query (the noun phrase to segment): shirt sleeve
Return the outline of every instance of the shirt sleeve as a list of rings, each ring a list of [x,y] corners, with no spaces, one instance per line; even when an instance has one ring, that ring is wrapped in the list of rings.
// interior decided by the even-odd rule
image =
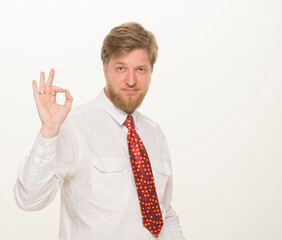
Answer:
[[[185,240],[185,238],[182,232],[178,215],[177,215],[175,210],[172,208],[171,203],[172,199],[173,179],[172,174],[171,174],[168,179],[164,195],[163,203],[166,213],[165,217],[164,222],[168,231],[169,237],[169,239],[180,240]],[[167,141],[165,136],[163,134],[165,144],[167,151],[168,156],[170,154],[169,153]]]
[[[77,147],[75,134],[70,121],[66,119],[62,126],[58,135],[50,139],[46,139],[41,136],[40,131],[38,134],[30,152],[20,164],[18,170],[18,175],[17,180],[14,186],[14,196],[17,204],[22,210],[32,211],[39,210],[47,206],[54,198],[65,178],[73,176],[75,170],[77,155]]]

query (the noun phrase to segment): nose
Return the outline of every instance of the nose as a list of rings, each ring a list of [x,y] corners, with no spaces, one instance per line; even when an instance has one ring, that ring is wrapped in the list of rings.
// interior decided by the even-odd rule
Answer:
[[[136,84],[137,80],[135,75],[135,71],[134,70],[130,70],[129,72],[128,70],[128,73],[126,77],[126,84],[131,87],[132,87]]]

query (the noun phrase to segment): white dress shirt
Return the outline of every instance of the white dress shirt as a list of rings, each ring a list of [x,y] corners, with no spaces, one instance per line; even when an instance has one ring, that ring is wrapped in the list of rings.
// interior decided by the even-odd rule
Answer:
[[[157,239],[143,226],[140,207],[134,179],[130,162],[127,141],[127,134],[128,130],[123,124],[127,116],[125,112],[119,109],[106,97],[105,92],[101,91],[97,98],[72,110],[62,125],[59,133],[55,138],[45,139],[39,133],[29,154],[19,167],[18,178],[14,188],[15,199],[19,207],[28,211],[40,210],[48,205],[54,198],[61,186],[61,211],[59,240],[142,240]],[[132,114],[135,122],[136,129],[146,148],[150,160],[164,223],[159,236],[158,240],[184,240],[176,213],[170,204],[172,199],[172,175],[171,162],[166,139],[158,125],[137,111]]]

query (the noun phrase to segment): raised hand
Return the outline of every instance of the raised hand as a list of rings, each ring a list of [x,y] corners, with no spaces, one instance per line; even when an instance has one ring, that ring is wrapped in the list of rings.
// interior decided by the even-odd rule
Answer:
[[[73,99],[68,90],[52,85],[54,77],[54,69],[51,69],[46,84],[45,81],[45,76],[44,72],[40,72],[40,76],[39,91],[35,80],[32,81],[33,91],[34,96],[38,112],[40,118],[42,123],[42,127],[40,131],[42,136],[45,138],[52,138],[58,134],[61,126],[71,109]],[[65,93],[65,101],[63,105],[56,103],[56,95],[58,92]]]

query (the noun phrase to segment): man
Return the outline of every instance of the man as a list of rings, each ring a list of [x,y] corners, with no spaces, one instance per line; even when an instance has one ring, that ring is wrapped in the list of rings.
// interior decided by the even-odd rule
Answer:
[[[142,240],[149,239],[172,240],[184,239],[179,223],[179,219],[170,204],[172,199],[172,179],[171,164],[166,139],[158,125],[137,111],[145,96],[150,84],[153,67],[156,61],[158,48],[154,35],[137,23],[129,22],[113,28],[104,40],[101,55],[106,82],[106,86],[95,100],[74,109],[70,112],[73,99],[68,90],[53,86],[54,70],[51,69],[47,82],[42,71],[40,76],[39,91],[35,80],[33,83],[33,90],[37,108],[42,124],[40,131],[32,148],[24,163],[20,166],[17,181],[14,188],[15,199],[19,207],[26,210],[39,210],[47,206],[54,198],[57,192],[61,186],[61,213],[59,239],[64,240],[78,239],[83,240]],[[62,105],[56,104],[56,95],[59,91],[65,93],[66,102]]]

